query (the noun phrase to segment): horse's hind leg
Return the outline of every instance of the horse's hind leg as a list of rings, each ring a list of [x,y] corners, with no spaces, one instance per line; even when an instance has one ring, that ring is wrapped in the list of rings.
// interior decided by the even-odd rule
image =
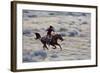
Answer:
[[[45,51],[45,46],[43,44],[43,48]]]
[[[46,44],[43,45],[44,51],[46,47],[48,50],[48,48]]]
[[[48,51],[48,48],[46,44],[45,46],[47,49]]]

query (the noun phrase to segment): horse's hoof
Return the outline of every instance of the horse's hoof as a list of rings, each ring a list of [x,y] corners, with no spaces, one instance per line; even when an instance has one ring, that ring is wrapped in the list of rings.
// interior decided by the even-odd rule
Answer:
[[[55,49],[57,48],[52,48]]]

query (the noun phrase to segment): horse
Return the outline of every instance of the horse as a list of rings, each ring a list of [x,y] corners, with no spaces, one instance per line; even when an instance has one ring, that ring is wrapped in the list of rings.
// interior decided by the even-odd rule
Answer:
[[[47,38],[47,36],[40,37],[42,36],[38,33],[35,33],[36,37],[35,39],[37,40],[38,39],[42,42],[43,46],[43,49],[47,48],[45,49],[49,50],[48,49],[47,45],[50,45],[54,47],[53,49],[56,49],[56,45],[58,45],[62,51],[62,47],[61,46],[58,42],[57,43],[58,39],[62,41],[64,40],[60,34],[57,34],[53,35],[51,40],[49,44],[46,42],[50,39]]]

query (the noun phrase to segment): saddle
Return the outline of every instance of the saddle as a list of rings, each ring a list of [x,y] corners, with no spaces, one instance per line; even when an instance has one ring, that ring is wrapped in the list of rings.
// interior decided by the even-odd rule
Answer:
[[[46,39],[47,43],[47,44],[51,45],[50,44],[53,36],[46,35],[47,41]]]
[[[52,38],[53,40],[53,36],[57,35],[54,33],[53,33],[50,35],[46,35],[47,41],[46,39],[47,43],[48,44],[50,45]]]

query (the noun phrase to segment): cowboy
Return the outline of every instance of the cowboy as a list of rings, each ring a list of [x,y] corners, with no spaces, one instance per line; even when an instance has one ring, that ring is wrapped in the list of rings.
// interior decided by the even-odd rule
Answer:
[[[48,37],[47,43],[50,44],[52,37],[52,33],[53,31],[53,35],[55,31],[53,26],[51,26],[46,30],[47,32],[47,39]]]

